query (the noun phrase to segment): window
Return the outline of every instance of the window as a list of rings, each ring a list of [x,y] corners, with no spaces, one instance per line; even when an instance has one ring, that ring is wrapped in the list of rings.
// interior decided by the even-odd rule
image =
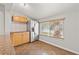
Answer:
[[[64,23],[64,19],[57,19],[55,20],[48,21],[42,22],[40,24],[40,35],[44,35],[52,37],[57,38],[63,39],[64,38],[63,31],[64,30],[63,27]]]

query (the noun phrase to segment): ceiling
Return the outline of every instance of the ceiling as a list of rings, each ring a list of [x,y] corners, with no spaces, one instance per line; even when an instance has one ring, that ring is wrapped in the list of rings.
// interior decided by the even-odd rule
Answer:
[[[10,10],[17,11],[22,13],[34,19],[38,19],[37,20],[51,16],[53,16],[60,13],[71,11],[78,9],[79,10],[78,6],[79,8],[79,4],[77,3],[25,3],[27,4],[20,3],[16,3],[18,4],[14,3],[12,4],[3,4],[6,5],[7,9]]]

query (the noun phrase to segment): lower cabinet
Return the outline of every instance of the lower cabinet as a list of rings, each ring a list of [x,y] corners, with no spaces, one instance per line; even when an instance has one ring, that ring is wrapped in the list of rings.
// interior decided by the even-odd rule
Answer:
[[[29,42],[29,32],[24,32],[21,34],[23,34],[22,38],[23,36],[22,43],[26,43]]]
[[[16,46],[21,45],[25,43],[28,43],[29,41],[29,32],[13,32],[9,35],[11,35],[11,41],[13,46]]]

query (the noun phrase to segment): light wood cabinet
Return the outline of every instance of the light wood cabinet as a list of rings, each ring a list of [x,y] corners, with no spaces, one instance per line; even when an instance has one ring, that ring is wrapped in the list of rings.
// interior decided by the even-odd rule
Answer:
[[[30,42],[29,41],[29,32],[24,32],[21,34],[23,34],[22,38],[23,36],[22,43]]]
[[[29,32],[13,32],[11,33],[11,37],[12,45],[15,46],[22,45],[22,44],[30,42],[29,41]]]
[[[28,21],[28,19],[24,16],[12,16],[12,21],[17,22],[23,23],[27,23]]]

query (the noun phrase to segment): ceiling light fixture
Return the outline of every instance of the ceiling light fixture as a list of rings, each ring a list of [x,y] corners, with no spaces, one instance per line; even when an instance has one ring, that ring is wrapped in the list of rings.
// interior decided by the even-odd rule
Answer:
[[[30,6],[26,3],[24,3],[25,8],[26,7],[28,7]]]
[[[20,6],[29,7],[28,3],[20,3]]]
[[[26,6],[26,3],[24,3],[24,6]]]

